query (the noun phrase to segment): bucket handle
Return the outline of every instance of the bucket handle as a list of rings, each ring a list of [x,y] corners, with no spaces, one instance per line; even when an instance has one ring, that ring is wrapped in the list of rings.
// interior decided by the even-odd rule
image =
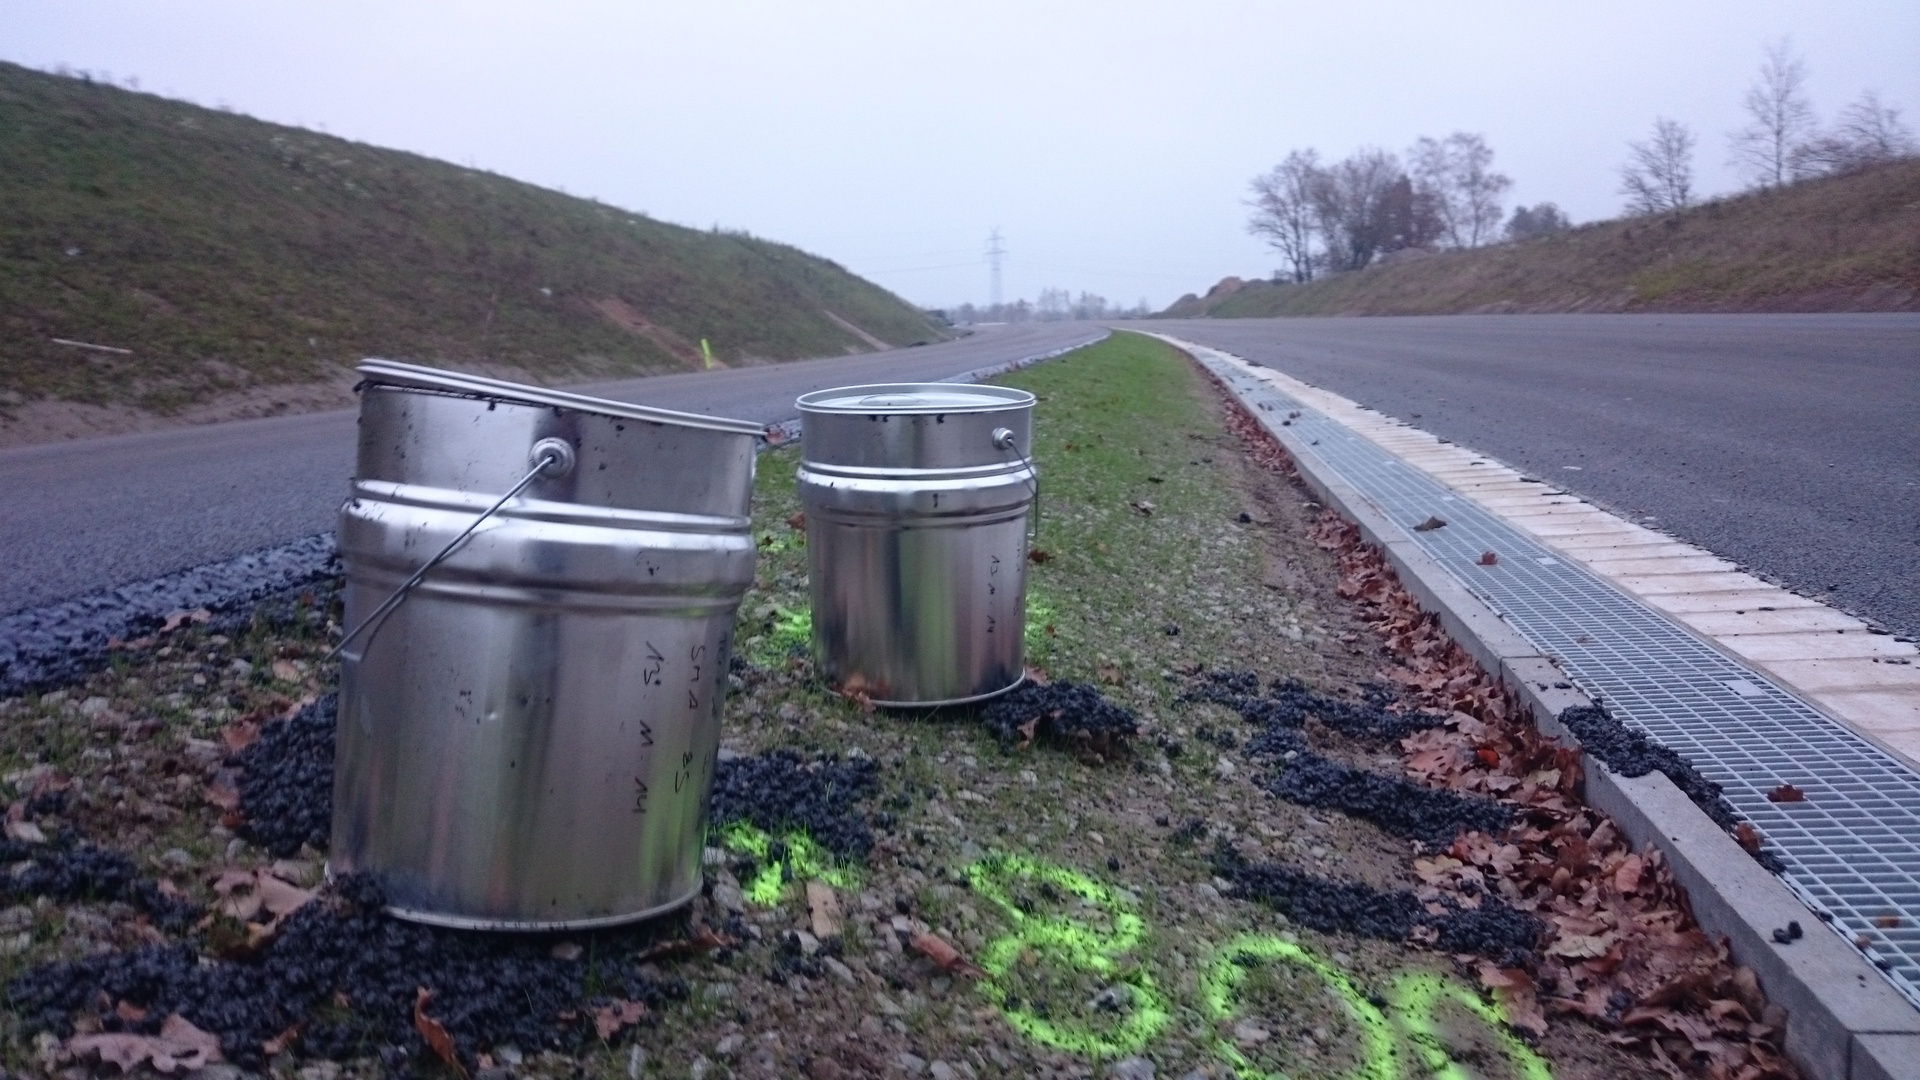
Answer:
[[[517,496],[536,479],[542,476],[556,479],[571,472],[577,458],[570,443],[556,438],[544,438],[535,443],[528,454],[534,465],[509,491],[471,522],[465,529],[415,572],[371,613],[356,626],[328,653],[323,662],[333,660],[364,632],[379,623],[406,598],[408,594],[422,582],[429,571],[449,557],[479,526]]]
[[[1028,477],[1027,483],[1033,499],[1033,512],[1029,535],[1030,541],[1037,541],[1039,533],[1041,512],[1041,496],[1038,475],[1029,457],[1018,450],[1015,433],[1010,428],[1000,427],[991,432],[993,445],[1004,452],[1010,452],[1026,469]]]

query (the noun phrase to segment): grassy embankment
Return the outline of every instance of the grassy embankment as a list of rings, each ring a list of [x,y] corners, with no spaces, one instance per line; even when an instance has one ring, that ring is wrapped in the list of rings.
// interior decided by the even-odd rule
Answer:
[[[1568,312],[1735,312],[1920,310],[1920,160],[1908,160],[1853,174],[1719,199],[1678,214],[1597,222],[1552,237],[1473,250],[1425,254],[1301,285],[1255,281],[1182,298],[1162,314],[1169,317],[1231,317]]]
[[[1125,334],[1002,380],[1038,394],[1035,455],[1047,479],[1042,545],[1053,557],[1030,568],[1032,593],[1047,609],[1031,659],[1057,678],[1087,681],[1140,714],[1146,731],[1131,755],[1099,763],[1048,749],[1007,750],[966,714],[865,713],[812,682],[809,663],[780,630],[806,604],[806,538],[785,522],[796,509],[793,449],[769,452],[760,465],[755,517],[763,557],[736,636],[750,664],[725,709],[725,748],[744,755],[775,748],[871,756],[881,764],[875,857],[838,880],[845,927],[832,965],[795,975],[795,933],[813,925],[798,881],[770,906],[741,903],[739,886],[757,867],[737,857],[710,871],[718,886],[692,913],[720,925],[730,895],[752,932],[736,953],[656,961],[660,975],[687,980],[691,999],[577,1058],[532,1054],[514,1075],[893,1075],[943,1061],[957,1075],[1088,1076],[1096,1059],[1138,1053],[1170,1077],[1243,1060],[1294,1076],[1385,1075],[1383,1060],[1415,1061],[1390,1000],[1410,972],[1471,992],[1443,957],[1394,943],[1300,929],[1267,908],[1223,896],[1210,880],[1209,837],[1317,873],[1383,887],[1414,887],[1406,842],[1358,820],[1273,799],[1258,787],[1255,765],[1224,732],[1241,724],[1220,709],[1177,702],[1194,664],[1249,669],[1352,698],[1389,658],[1385,647],[1338,595],[1339,566],[1308,537],[1313,514],[1298,490],[1251,466],[1223,427],[1217,398],[1186,362],[1158,342]],[[335,673],[318,663],[327,642],[257,626],[232,641],[186,627],[80,686],[40,698],[0,701],[0,773],[48,763],[81,779],[66,823],[127,852],[205,902],[215,868],[271,861],[218,827],[219,812],[200,801],[208,748],[232,721],[273,698],[325,690]],[[82,903],[11,908],[0,979],[53,958],[135,943],[148,934],[123,907]],[[1639,1062],[1580,1024],[1555,1024],[1540,1050],[1572,1074],[1644,1076]],[[1490,1075],[1511,1075],[1504,1038],[1455,1006],[1442,1005],[1440,1044]],[[912,919],[985,964],[1010,957],[1011,969],[986,982],[935,968],[896,933],[894,919]],[[1056,880],[994,878],[1025,914],[1016,918],[966,873],[997,852],[1053,866]],[[12,1020],[0,1022],[0,1058],[11,1069],[32,1068],[35,1054]],[[584,938],[586,963],[630,965],[608,937]],[[1353,1000],[1381,1002],[1393,1031],[1359,1024]],[[1314,961],[1261,962],[1251,949],[1299,949]],[[1392,769],[1398,756],[1377,746],[1360,759]],[[318,875],[312,855],[283,870]]]
[[[45,399],[171,412],[251,389],[342,380],[349,364],[369,354],[550,381],[699,369],[704,338],[720,363],[738,364],[867,351],[876,339],[896,346],[940,338],[942,333],[905,302],[832,263],[791,247],[738,234],[689,229],[485,172],[0,62],[0,408]],[[63,347],[53,337],[131,350],[126,354]]]

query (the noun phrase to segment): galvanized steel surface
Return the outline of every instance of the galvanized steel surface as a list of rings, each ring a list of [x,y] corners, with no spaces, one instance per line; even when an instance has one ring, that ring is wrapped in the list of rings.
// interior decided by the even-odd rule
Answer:
[[[804,443],[798,490],[807,515],[815,649],[824,675],[833,684],[883,705],[932,706],[979,700],[1010,690],[1024,678],[1024,589],[1028,523],[1037,477],[1029,461],[1032,395],[1012,388],[942,384],[884,384],[823,391],[800,397]]]
[[[340,514],[339,550],[347,571],[346,624],[358,621],[526,473],[535,444],[556,438],[571,448],[576,462],[561,476],[542,475],[480,528],[343,657],[330,871],[379,873],[397,915],[444,925],[509,929],[582,927],[638,920],[683,904],[699,892],[702,839],[735,609],[753,574],[749,508],[758,425],[670,414],[397,365],[367,364],[354,494]]]

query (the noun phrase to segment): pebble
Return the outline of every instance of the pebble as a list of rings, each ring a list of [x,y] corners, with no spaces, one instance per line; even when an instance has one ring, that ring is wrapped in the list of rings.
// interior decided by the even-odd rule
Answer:
[[[691,1080],[705,1080],[712,1067],[712,1063],[703,1055],[697,1055],[689,1067],[688,1074]]]
[[[723,1058],[728,1058],[738,1051],[745,1041],[745,1037],[737,1032],[723,1037],[715,1044],[714,1051],[716,1057]]]
[[[895,1061],[901,1070],[910,1076],[917,1076],[926,1070],[928,1064],[926,1060],[911,1053],[904,1051],[897,1055]]]
[[[963,1074],[951,1064],[941,1060],[935,1060],[929,1066],[929,1073],[933,1080],[958,1080]]]
[[[1114,1063],[1109,1070],[1109,1077],[1113,1080],[1152,1080],[1155,1076],[1155,1065],[1145,1057],[1133,1056]]]
[[[639,1080],[645,1070],[646,1060],[646,1055],[643,1047],[638,1044],[631,1045],[626,1072],[629,1080]]]

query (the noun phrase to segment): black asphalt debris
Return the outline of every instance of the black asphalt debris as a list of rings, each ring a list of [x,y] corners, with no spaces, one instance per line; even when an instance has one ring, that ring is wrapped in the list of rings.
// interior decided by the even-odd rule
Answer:
[[[1310,717],[1343,735],[1371,741],[1391,741],[1442,723],[1446,718],[1436,714],[1396,709],[1393,695],[1381,687],[1369,687],[1363,700],[1350,700],[1316,693],[1295,677],[1274,681],[1262,695],[1258,676],[1252,672],[1209,669],[1196,674],[1189,689],[1181,695],[1181,702],[1207,702],[1234,710],[1247,722],[1267,730],[1301,729]]]
[[[1263,784],[1269,792],[1300,805],[1335,810],[1370,822],[1388,832],[1419,840],[1433,850],[1444,850],[1462,832],[1477,831],[1498,837],[1512,821],[1511,809],[1492,800],[1424,786],[1400,777],[1385,776],[1336,762],[1310,752],[1296,751],[1291,759],[1279,760]]]
[[[238,771],[243,836],[281,858],[295,856],[304,843],[320,853],[329,850],[337,694],[329,693],[293,716],[264,726],[258,739],[228,760]]]
[[[772,833],[797,829],[839,857],[855,862],[864,861],[873,845],[872,831],[858,805],[879,791],[879,765],[872,758],[831,755],[809,758],[792,749],[779,749],[756,755],[721,760],[717,763],[708,819],[715,828],[741,821]]]
[[[154,924],[168,930],[183,930],[199,917],[201,909],[186,900],[163,892],[156,882],[142,875],[134,862],[124,854],[78,841],[70,831],[62,831],[45,843],[27,843],[0,837],[0,867],[11,868],[0,876],[0,898],[10,901],[41,896],[65,902],[125,903],[146,914]]]
[[[1602,761],[1612,773],[1626,777],[1641,777],[1657,771],[1665,775],[1722,829],[1734,833],[1741,822],[1718,784],[1705,778],[1687,759],[1644,734],[1630,729],[1610,714],[1602,703],[1589,706],[1574,706],[1563,710],[1556,719],[1574,735],[1583,750]],[[1751,852],[1756,860],[1773,873],[1783,873],[1787,866],[1777,854],[1764,848]]]
[[[1341,932],[1395,942],[1426,939],[1432,949],[1447,953],[1470,953],[1492,959],[1504,966],[1530,966],[1543,927],[1537,919],[1489,895],[1480,895],[1478,908],[1461,908],[1443,900],[1443,913],[1434,915],[1412,891],[1377,889],[1364,883],[1335,881],[1283,864],[1251,862],[1223,840],[1213,852],[1211,871],[1230,885],[1229,896],[1263,903],[1305,927],[1322,932]]]
[[[1027,682],[983,708],[979,718],[1004,746],[1022,746],[1038,743],[1105,757],[1128,753],[1132,739],[1139,735],[1139,720],[1133,712],[1108,700],[1091,684],[1060,681],[1044,684]]]
[[[687,995],[683,982],[649,977],[632,957],[671,927],[576,935],[577,949],[557,949],[555,937],[446,930],[402,922],[382,914],[384,898],[370,878],[352,875],[289,916],[275,938],[251,960],[209,961],[188,943],[150,946],[34,968],[7,986],[12,1006],[26,1029],[69,1035],[75,1013],[93,1013],[104,1030],[151,1034],[173,1012],[220,1039],[224,1056],[244,1068],[259,1069],[266,1062],[263,1044],[299,1025],[296,1048],[302,1057],[344,1060],[378,1055],[391,1070],[424,1073],[431,1054],[412,1023],[416,994],[422,986],[433,993],[429,1014],[446,1028],[469,1067],[479,1053],[510,1045],[528,1054],[543,1050],[576,1051],[597,1038],[591,1009],[622,999],[655,1009]],[[122,1001],[146,1015],[130,1021],[115,1009]]]
[[[337,577],[341,573],[331,534],[317,534],[282,545],[55,604],[0,615],[0,696],[24,694],[75,682],[104,667],[111,654],[110,642],[131,640],[159,629],[171,613],[207,609],[217,624],[245,625],[259,602],[276,594],[296,595],[311,586]]]

